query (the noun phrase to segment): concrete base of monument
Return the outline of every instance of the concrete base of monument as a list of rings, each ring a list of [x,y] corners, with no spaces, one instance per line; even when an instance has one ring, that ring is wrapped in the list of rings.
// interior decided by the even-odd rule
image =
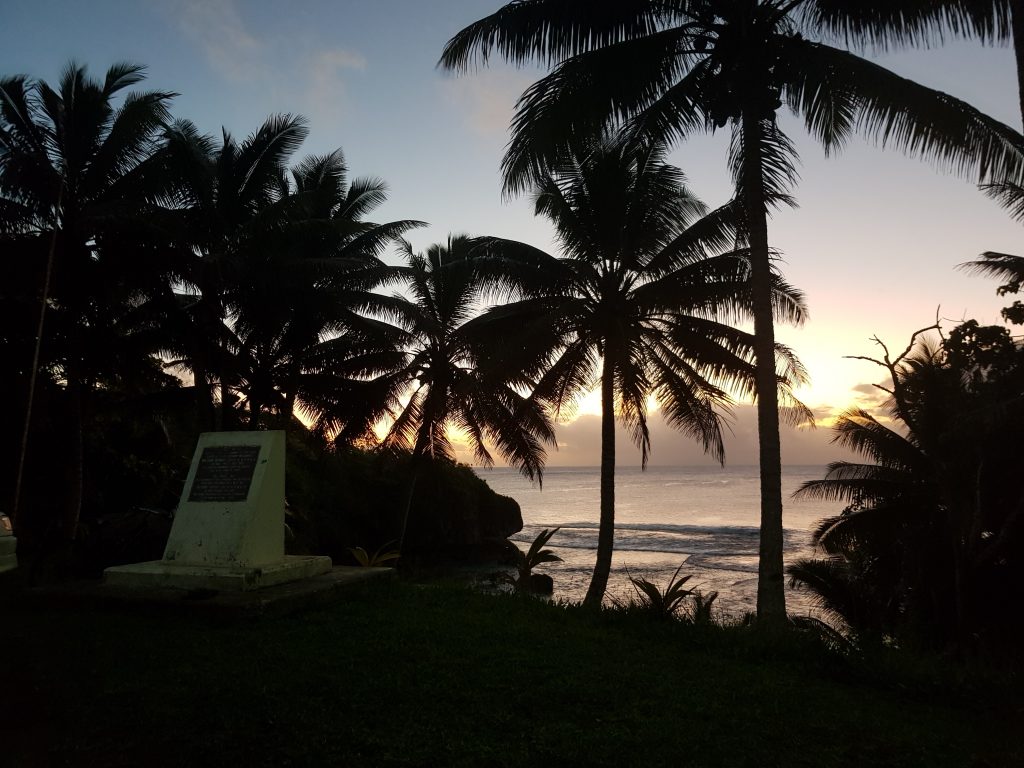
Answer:
[[[151,589],[167,588],[192,590],[239,591],[256,590],[310,578],[329,572],[333,566],[330,558],[321,556],[286,556],[281,561],[257,567],[206,566],[182,564],[162,560],[130,564],[108,568],[104,572],[106,583],[127,588]]]
[[[352,588],[361,583],[393,578],[397,575],[393,568],[337,566],[319,575],[253,590],[219,590],[203,588],[176,588],[149,582],[142,587],[113,584],[109,580],[68,582],[29,590],[32,605],[46,605],[56,608],[128,610],[133,614],[165,615],[201,617],[212,620],[244,620],[279,617],[303,610],[321,608],[345,601]]]

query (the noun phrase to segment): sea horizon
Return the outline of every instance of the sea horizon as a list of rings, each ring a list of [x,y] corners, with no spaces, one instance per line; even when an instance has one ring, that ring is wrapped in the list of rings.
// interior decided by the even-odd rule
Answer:
[[[718,591],[717,608],[734,618],[755,610],[760,508],[760,479],[757,465],[704,465],[616,467],[616,539],[607,602],[625,602],[634,594],[628,577],[642,576],[663,587],[681,565],[680,575],[692,575],[690,585],[704,592]],[[595,562],[599,500],[599,466],[548,467],[542,486],[509,467],[473,470],[496,492],[516,499],[522,511],[523,529],[511,539],[524,550],[543,529],[560,528],[548,545],[564,560],[538,569],[553,576],[555,600],[580,601],[585,596]],[[826,465],[783,465],[785,563],[814,554],[811,531],[818,520],[841,512],[844,503],[791,499],[792,494],[804,481],[823,478]],[[814,601],[806,591],[787,588],[787,604],[790,614],[816,614]]]

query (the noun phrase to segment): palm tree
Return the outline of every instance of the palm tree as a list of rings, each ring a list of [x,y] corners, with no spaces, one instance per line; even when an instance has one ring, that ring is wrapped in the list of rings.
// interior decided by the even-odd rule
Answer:
[[[201,135],[190,122],[178,120],[165,131],[167,165],[176,182],[165,200],[169,210],[165,225],[172,247],[173,280],[164,288],[164,310],[172,338],[166,353],[192,374],[200,426],[205,429],[226,429],[236,420],[235,372],[231,370],[232,352],[237,350],[229,323],[233,293],[237,290],[248,265],[256,263],[286,245],[289,205],[283,180],[288,160],[309,133],[303,118],[286,115],[269,117],[261,127],[239,144],[226,130],[218,148],[211,138]],[[215,405],[214,389],[219,388],[219,408]]]
[[[1018,0],[816,0],[814,13],[816,22],[856,41],[883,47],[893,44],[928,44],[952,36],[977,37],[986,45],[1012,45],[1015,53],[1021,114],[1024,119],[1024,5]]]
[[[1005,280],[1005,283],[997,288],[997,295],[1018,294],[1024,285],[1024,256],[988,251],[982,253],[978,260],[962,264],[957,267],[969,273]],[[990,185],[986,191],[1003,205],[1010,210],[1013,217],[1019,221],[1024,220],[1024,187],[1008,182],[997,185]],[[1005,321],[1015,324],[1024,324],[1024,303],[1016,299],[1011,305],[1002,309],[1001,314]]]
[[[397,269],[406,282],[409,295],[395,294],[382,311],[407,333],[408,363],[392,378],[411,388],[394,410],[394,419],[383,441],[387,445],[411,451],[411,464],[399,540],[400,551],[405,542],[412,497],[424,458],[454,459],[454,448],[449,437],[449,429],[459,430],[468,440],[477,462],[489,467],[493,462],[490,444],[508,464],[517,466],[526,477],[541,480],[547,446],[555,446],[555,433],[541,402],[527,393],[531,382],[494,351],[504,340],[480,331],[470,322],[485,294],[489,279],[477,266],[472,239],[461,235],[450,237],[447,244],[434,244],[421,254],[414,254],[409,243],[404,244],[405,265]]]
[[[834,441],[866,457],[864,463],[844,461],[831,464],[825,478],[803,484],[797,496],[847,502],[849,506],[839,515],[820,521],[813,538],[827,558],[798,560],[788,571],[795,582],[810,588],[829,611],[863,639],[881,640],[887,636],[963,649],[983,635],[1001,632],[1001,605],[1018,599],[1022,573],[1020,523],[1024,516],[1024,499],[1017,479],[1022,468],[1018,441],[1024,415],[1024,353],[1013,344],[1005,327],[982,327],[972,320],[956,327],[941,345],[915,339],[893,360],[886,348],[879,363],[891,378],[885,407],[893,427],[860,409],[850,409],[838,419]],[[1016,648],[1016,632],[1005,638]]]
[[[649,456],[648,397],[657,399],[669,424],[695,438],[717,460],[724,461],[721,412],[731,404],[730,392],[748,396],[755,391],[754,336],[722,322],[749,318],[752,309],[749,249],[713,256],[733,243],[735,206],[729,205],[702,218],[705,208],[686,189],[681,170],[665,163],[663,145],[602,140],[561,165],[558,174],[542,179],[535,197],[537,215],[545,215],[554,225],[565,256],[558,259],[519,242],[491,239],[485,245],[491,256],[506,261],[506,283],[526,296],[521,301],[497,308],[479,321],[503,339],[523,339],[520,367],[540,377],[533,393],[560,413],[600,381],[602,410],[600,517],[597,561],[585,603],[600,606],[610,573],[614,534],[615,419],[621,420],[640,449],[644,466]],[[800,322],[804,315],[801,296],[772,275],[771,310],[783,319]],[[773,375],[772,390],[782,389],[797,418],[807,416],[789,394],[788,384],[802,379],[802,369],[787,349],[778,349],[782,376]]]
[[[404,356],[397,348],[403,339],[392,327],[365,317],[381,303],[375,289],[397,280],[399,275],[379,259],[379,252],[421,222],[405,221],[376,224],[362,218],[385,200],[387,186],[378,179],[356,178],[349,185],[344,157],[339,149],[328,155],[308,158],[291,172],[291,180],[284,187],[281,228],[272,248],[261,249],[247,260],[229,301],[234,358],[240,374],[237,388],[249,410],[249,428],[257,428],[263,409],[276,410],[288,423],[297,406],[326,431],[331,431],[341,401],[352,390],[352,378],[360,382],[400,368]]]
[[[163,181],[154,158],[159,131],[168,118],[168,104],[174,94],[163,92],[129,93],[118,107],[114,101],[121,92],[145,79],[143,67],[124,63],[112,65],[101,82],[88,78],[85,67],[72,63],[66,67],[56,88],[21,76],[0,79],[0,229],[12,250],[26,255],[25,269],[19,272],[21,298],[35,300],[39,319],[33,332],[35,352],[27,375],[29,395],[21,454],[24,459],[36,380],[40,368],[50,371],[55,382],[62,382],[67,399],[71,471],[62,531],[67,541],[75,537],[82,501],[82,429],[90,393],[97,380],[130,364],[123,353],[138,346],[120,346],[125,334],[119,319],[129,312],[155,274],[152,266],[133,248],[116,246],[144,222]],[[17,511],[21,471],[19,466],[14,505]],[[134,361],[147,366],[149,349]]]
[[[743,214],[742,228],[751,248],[761,483],[761,545],[759,563],[758,616],[764,623],[779,626],[785,621],[780,455],[767,217],[772,205],[787,202],[795,179],[795,148],[776,122],[783,102],[804,119],[808,131],[829,150],[837,150],[856,129],[881,144],[909,151],[961,172],[977,172],[985,181],[1020,177],[1024,144],[1019,134],[956,99],[918,85],[850,53],[804,37],[819,0],[635,0],[517,0],[461,31],[447,44],[439,65],[457,71],[488,62],[493,52],[518,65],[536,59],[554,68],[521,96],[513,120],[511,141],[503,163],[506,190],[513,194],[530,186],[569,152],[580,136],[595,135],[624,120],[639,137],[682,139],[696,132],[731,127],[732,139],[729,162]]]
[[[386,186],[379,179],[357,178],[350,182],[342,151],[307,158],[289,172],[286,163],[307,135],[304,119],[285,115],[273,116],[240,144],[226,132],[219,147],[190,123],[180,120],[166,130],[167,173],[177,181],[167,196],[163,224],[174,251],[169,259],[176,282],[165,285],[162,307],[171,338],[165,353],[193,375],[200,424],[209,430],[245,423],[256,429],[266,409],[279,413],[288,425],[297,403],[317,420],[347,394],[343,378],[397,365],[393,339],[371,339],[383,326],[361,317],[357,310],[375,302],[372,290],[393,277],[378,257],[384,246],[420,222],[404,221],[376,224],[363,219],[386,199]],[[214,388],[219,389],[219,408],[215,403]]]

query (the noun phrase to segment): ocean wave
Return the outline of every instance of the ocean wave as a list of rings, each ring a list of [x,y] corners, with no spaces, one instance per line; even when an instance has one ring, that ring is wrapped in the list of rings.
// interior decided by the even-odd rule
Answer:
[[[664,534],[695,535],[718,535],[723,534],[759,536],[759,526],[728,525],[706,526],[697,525],[653,523],[624,523],[615,525],[615,533],[634,531],[643,531]],[[593,530],[598,531],[598,525],[588,522],[567,522],[562,524],[526,524],[520,537],[528,536],[527,531],[533,532],[534,536],[543,529],[559,528],[561,532]],[[806,530],[798,528],[784,528],[784,536],[803,537],[810,535]]]
[[[614,548],[617,556],[628,557],[629,553],[662,554],[675,559],[684,556],[699,556],[703,558],[732,558],[736,564],[743,559],[757,558],[760,538],[758,527],[749,526],[709,526],[642,524],[628,524],[616,527]],[[554,550],[596,551],[598,538],[598,527],[587,523],[569,523],[548,543]],[[784,533],[784,552],[790,556],[808,551],[811,543],[809,533],[798,529],[786,529]],[[530,526],[513,539],[523,543],[531,542],[541,528]],[[729,569],[745,571],[749,568],[745,566]]]

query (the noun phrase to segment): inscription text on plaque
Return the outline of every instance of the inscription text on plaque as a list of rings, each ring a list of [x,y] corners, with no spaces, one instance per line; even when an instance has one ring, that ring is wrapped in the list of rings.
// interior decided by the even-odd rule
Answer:
[[[208,446],[204,448],[200,457],[188,499],[189,502],[241,502],[247,499],[260,451],[260,445],[239,445],[235,446]]]

